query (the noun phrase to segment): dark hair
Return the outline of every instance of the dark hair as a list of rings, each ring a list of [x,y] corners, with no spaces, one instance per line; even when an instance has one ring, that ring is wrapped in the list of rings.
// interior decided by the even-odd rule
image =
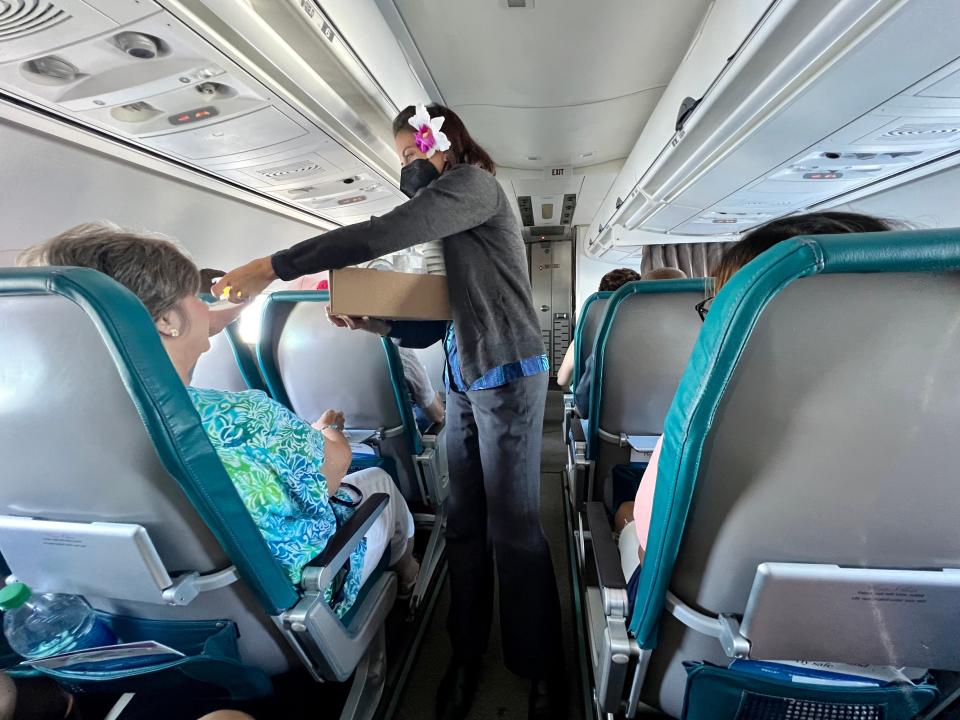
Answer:
[[[600,280],[599,291],[613,291],[618,289],[625,284],[629,282],[640,280],[640,275],[636,271],[626,268],[619,268],[606,273]]]
[[[200,293],[210,294],[213,286],[216,280],[226,275],[226,271],[210,268],[202,268],[199,270],[200,284]]]
[[[715,290],[719,290],[732,276],[738,270],[752,260],[781,241],[798,236],[813,235],[880,232],[894,229],[891,221],[858,213],[834,211],[827,211],[780,218],[758,227],[746,233],[741,240],[725,250],[713,272]]]
[[[451,147],[445,154],[450,165],[463,163],[478,166],[492,174],[496,174],[496,165],[486,151],[473,140],[460,117],[453,110],[438,104],[432,104],[426,107],[428,114],[432,119],[442,115],[444,119],[442,130],[451,143]],[[397,115],[393,122],[393,133],[395,137],[405,130],[413,132],[413,128],[408,122],[416,113],[416,106],[408,106]]]

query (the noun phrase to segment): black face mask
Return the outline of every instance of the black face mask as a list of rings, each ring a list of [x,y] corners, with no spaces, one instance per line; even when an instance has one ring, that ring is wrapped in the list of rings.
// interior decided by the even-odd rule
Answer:
[[[411,198],[421,189],[428,185],[439,177],[440,173],[432,163],[426,159],[421,158],[412,161],[401,169],[400,190],[407,196]]]

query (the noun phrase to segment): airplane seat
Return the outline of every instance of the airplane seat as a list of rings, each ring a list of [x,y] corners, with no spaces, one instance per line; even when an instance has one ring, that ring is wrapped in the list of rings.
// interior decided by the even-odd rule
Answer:
[[[582,423],[584,450],[579,465],[584,482],[576,497],[581,501],[602,499],[611,513],[615,512],[611,477],[614,467],[629,462],[631,455],[630,437],[641,438],[641,445],[662,434],[662,423],[701,325],[695,306],[705,297],[705,279],[664,281],[638,281],[624,285],[609,298],[602,321],[598,327],[592,351],[594,358],[590,389],[590,407],[587,420]]]
[[[117,673],[46,671],[70,688],[117,692],[163,687],[179,693],[187,686],[217,696],[247,698],[271,693],[270,677],[303,664],[316,680],[346,681],[356,670],[344,717],[355,716],[379,698],[384,679],[371,671],[382,659],[383,624],[396,596],[396,574],[387,571],[376,579],[346,625],[323,599],[324,591],[388,500],[381,494],[367,499],[305,572],[301,587],[294,587],[273,557],[209,442],[187,392],[166,355],[149,314],[137,298],[113,280],[91,269],[49,267],[0,269],[0,309],[6,326],[0,345],[0,441],[8,481],[0,486],[0,553],[14,576],[38,591],[83,594],[125,641],[154,640],[184,653],[186,657],[154,669]]]
[[[380,457],[396,465],[395,480],[409,504],[425,506],[428,512],[414,512],[417,525],[430,527],[428,545],[421,562],[421,573],[413,593],[414,607],[421,601],[440,562],[444,547],[445,509],[448,485],[443,431],[435,435],[421,435],[416,425],[398,351],[391,340],[360,331],[352,331],[333,326],[325,315],[330,295],[326,292],[282,291],[271,294],[263,310],[262,332],[258,346],[261,369],[273,397],[308,421],[316,420],[328,407],[344,412],[348,429],[355,438],[372,444]]]
[[[195,387],[237,392],[251,389],[247,382],[235,353],[233,341],[228,335],[226,330],[210,338],[211,348],[200,357],[191,377],[191,385]]]
[[[414,351],[427,370],[427,374],[435,391],[437,391],[444,399],[446,394],[445,389],[446,352],[442,340],[429,347],[424,349],[415,349]]]
[[[596,337],[614,291],[598,291],[589,296],[584,302],[578,320],[574,340],[575,345],[574,362],[574,368],[571,381],[571,387],[574,388],[583,371],[585,362],[593,350]]]
[[[191,386],[235,392],[253,389],[266,391],[266,386],[261,376],[253,347],[240,337],[238,320],[227,326],[223,331],[210,338],[211,348],[199,358],[191,379]],[[215,301],[213,295],[203,294],[202,299],[210,304]]]
[[[715,299],[667,415],[649,536],[633,609],[626,608],[626,578],[609,557],[612,542],[600,508],[588,508],[593,549],[606,577],[588,591],[593,641],[614,636],[622,662],[600,661],[601,704],[634,712],[640,700],[679,718],[734,718],[740,705],[770,702],[812,708],[806,717],[842,717],[855,704],[863,717],[912,718],[936,701],[937,689],[924,682],[862,688],[784,682],[726,668],[732,659],[814,661],[960,671],[960,649],[955,641],[955,610],[960,604],[960,540],[955,469],[960,461],[954,430],[960,425],[960,366],[954,361],[960,351],[960,229],[799,238],[784,241],[741,269]]]
[[[576,407],[574,394],[577,382],[581,375],[587,358],[592,351],[597,331],[605,313],[609,299],[614,293],[609,291],[600,291],[592,294],[585,300],[580,310],[575,329],[573,341],[574,347],[574,365],[569,390],[564,393],[564,403],[563,436],[566,442],[570,443],[570,422],[576,415]]]

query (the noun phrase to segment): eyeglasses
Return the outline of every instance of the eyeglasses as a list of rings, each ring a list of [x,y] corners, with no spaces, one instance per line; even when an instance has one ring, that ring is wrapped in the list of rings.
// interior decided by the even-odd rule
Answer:
[[[700,317],[701,321],[705,321],[705,319],[708,313],[713,300],[715,296],[711,296],[696,304],[695,308],[697,312]]]

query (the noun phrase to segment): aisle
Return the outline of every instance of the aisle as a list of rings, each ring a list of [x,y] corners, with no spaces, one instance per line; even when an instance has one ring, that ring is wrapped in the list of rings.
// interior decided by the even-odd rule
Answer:
[[[561,429],[562,413],[562,392],[552,390],[548,395],[544,429],[544,441],[541,462],[542,483],[541,492],[542,523],[549,542],[558,579],[563,620],[565,653],[568,667],[570,720],[581,719],[578,678],[576,668],[574,621],[570,595],[569,576],[563,523],[561,474],[565,460]],[[449,660],[449,646],[445,628],[449,600],[448,587],[444,587],[396,715],[397,720],[428,720],[433,717],[436,688]],[[528,684],[503,668],[499,625],[495,619],[485,664],[484,674],[470,720],[521,720],[526,718]]]

